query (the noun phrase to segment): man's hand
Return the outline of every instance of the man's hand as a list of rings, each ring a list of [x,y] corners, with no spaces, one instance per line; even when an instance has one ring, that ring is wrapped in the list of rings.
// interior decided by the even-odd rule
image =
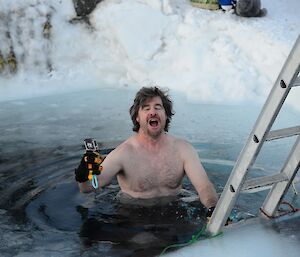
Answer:
[[[206,213],[207,223],[210,223],[211,217],[213,212],[215,208],[215,206],[208,208]]]
[[[211,217],[215,208],[215,206],[208,208],[206,213],[207,223],[210,223]],[[233,219],[229,216],[225,224],[225,226],[229,225],[229,224],[233,223]]]
[[[101,164],[104,159],[98,152],[87,151],[83,156],[79,165],[77,169],[75,169],[75,179],[80,183],[82,183],[92,179],[92,175],[99,175],[101,172],[102,168]]]

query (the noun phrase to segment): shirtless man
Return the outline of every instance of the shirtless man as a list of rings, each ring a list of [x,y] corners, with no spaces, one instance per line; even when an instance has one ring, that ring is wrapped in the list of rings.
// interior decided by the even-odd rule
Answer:
[[[135,199],[150,199],[160,197],[176,196],[179,193],[184,175],[187,175],[192,184],[197,191],[201,202],[205,207],[210,208],[215,206],[217,201],[217,194],[204,169],[200,162],[197,152],[190,144],[183,140],[167,134],[170,122],[173,115],[172,103],[168,95],[163,91],[156,87],[144,87],[137,93],[133,104],[130,109],[130,114],[134,125],[133,129],[136,133],[120,145],[108,155],[101,164],[102,168],[101,174],[97,175],[99,187],[103,187],[109,184],[116,175],[122,193],[123,193]],[[88,172],[83,158],[78,168],[75,173],[78,182],[80,191],[84,193],[95,191],[87,177]],[[99,166],[99,159],[95,153],[95,159]]]

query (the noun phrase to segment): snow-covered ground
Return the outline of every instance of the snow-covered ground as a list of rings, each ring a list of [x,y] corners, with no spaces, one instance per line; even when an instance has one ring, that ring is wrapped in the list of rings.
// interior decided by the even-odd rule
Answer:
[[[272,223],[265,220],[264,222],[257,219],[251,220],[233,225],[229,229],[225,229],[224,234],[208,240],[203,240],[174,252],[163,256],[168,257],[193,257],[204,256],[221,257],[225,256],[238,257],[242,256],[245,257],[254,257],[252,256],[261,257],[283,257],[287,255],[287,248],[289,257],[298,257],[300,248],[299,243],[299,237],[295,235],[295,229],[291,229],[295,224],[299,224],[299,214],[296,219],[291,218],[288,221],[284,220],[272,226]],[[275,226],[278,230],[274,229]]]
[[[268,10],[267,16],[262,18],[245,18],[220,11],[210,11],[192,7],[189,0],[113,0],[101,2],[90,16],[90,26],[83,22],[70,22],[75,16],[72,0],[59,1],[53,0],[1,0],[0,5],[0,49],[3,56],[7,56],[12,45],[18,62],[18,72],[13,75],[6,70],[0,76],[0,101],[24,98],[62,92],[68,92],[97,87],[125,87],[136,88],[153,83],[184,93],[190,101],[235,104],[240,104],[249,102],[260,103],[265,99],[300,32],[300,0],[262,0],[262,6]],[[293,106],[300,110],[299,98],[300,94],[297,92],[288,99]],[[43,36],[43,28],[48,16],[51,24],[50,38]],[[10,39],[5,35],[8,30],[10,34]]]

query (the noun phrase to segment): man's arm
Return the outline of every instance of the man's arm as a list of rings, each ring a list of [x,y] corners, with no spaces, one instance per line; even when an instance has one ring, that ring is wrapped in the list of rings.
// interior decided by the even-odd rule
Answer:
[[[100,175],[97,175],[99,189],[109,184],[112,180],[122,168],[120,151],[119,147],[118,147],[107,155],[107,156],[101,164],[102,167]],[[80,192],[85,193],[89,193],[93,191],[98,191],[93,188],[91,181],[87,180],[89,181],[78,183],[79,188]]]
[[[192,184],[198,193],[201,202],[205,207],[210,208],[215,206],[218,200],[218,196],[215,189],[213,185],[210,181],[200,161],[198,154],[194,148],[188,142],[183,142],[183,145],[181,147],[181,152],[183,156],[184,168],[186,174],[190,180]]]

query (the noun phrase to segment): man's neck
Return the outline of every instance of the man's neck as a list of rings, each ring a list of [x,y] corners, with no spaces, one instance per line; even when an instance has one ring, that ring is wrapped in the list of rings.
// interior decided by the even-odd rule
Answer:
[[[144,132],[140,130],[137,134],[137,139],[141,144],[150,148],[155,148],[160,146],[165,142],[166,134],[163,132],[156,137],[153,137],[149,135],[144,133]]]

